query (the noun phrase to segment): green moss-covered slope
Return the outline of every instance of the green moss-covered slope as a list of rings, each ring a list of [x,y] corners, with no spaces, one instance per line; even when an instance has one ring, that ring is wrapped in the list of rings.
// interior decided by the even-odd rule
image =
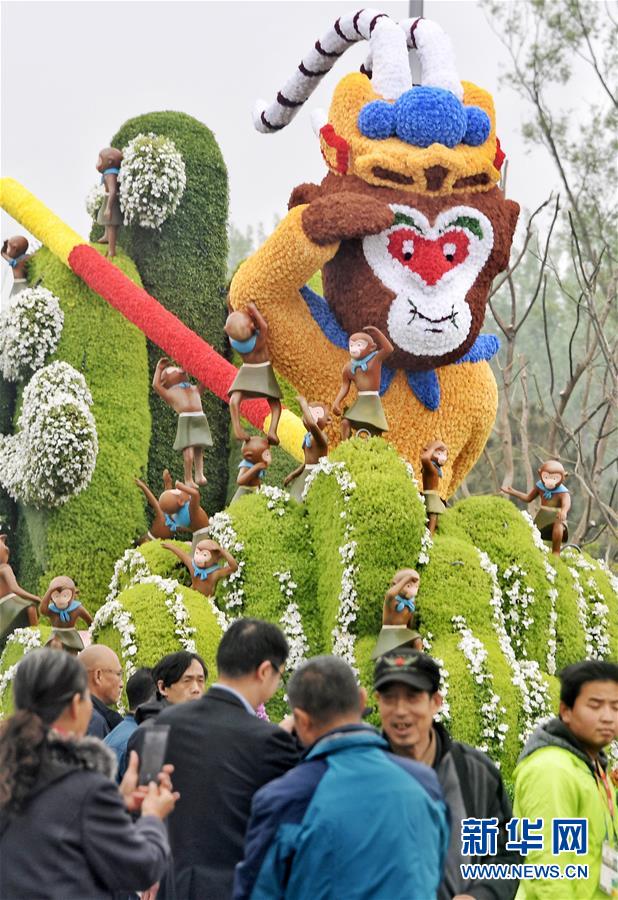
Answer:
[[[188,115],[177,112],[154,112],[128,120],[111,139],[111,146],[122,148],[138,134],[151,132],[171,138],[182,156],[186,166],[186,189],[176,213],[157,231],[133,225],[120,229],[119,242],[136,263],[145,289],[220,352],[225,350],[223,327],[226,315],[226,284],[228,187],[226,167],[214,135],[205,125]],[[204,507],[209,510],[221,509],[225,502],[227,483],[228,423],[226,405],[212,395],[204,394],[204,408],[210,424],[215,446],[205,452],[205,466],[209,482],[203,491]],[[148,484],[159,485],[163,468],[169,468],[174,477],[182,478],[182,456],[172,450],[177,422],[176,415],[152,392],[150,400],[154,428],[151,437],[148,468]],[[149,343],[150,374],[162,352]]]
[[[59,509],[48,511],[20,507],[19,542],[19,576],[23,585],[33,591],[44,591],[52,577],[62,574],[70,575],[79,585],[84,606],[94,612],[105,596],[115,562],[129,544],[146,529],[141,493],[133,485],[132,476],[143,472],[146,466],[150,431],[149,392],[146,346],[142,333],[93,292],[50,252],[42,247],[31,260],[29,274],[32,282],[39,281],[59,298],[64,314],[64,327],[58,348],[52,359],[64,360],[83,373],[93,397],[93,412],[98,433],[99,451],[94,475],[88,488]],[[140,276],[127,256],[119,255],[115,263],[138,284]]]

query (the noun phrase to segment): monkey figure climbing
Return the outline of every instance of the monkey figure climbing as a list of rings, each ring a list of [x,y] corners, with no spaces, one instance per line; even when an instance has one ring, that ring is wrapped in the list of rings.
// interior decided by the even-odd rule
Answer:
[[[500,346],[496,337],[480,334],[492,279],[507,267],[519,206],[504,197],[497,184],[504,155],[498,143],[492,97],[477,85],[459,80],[449,39],[437,24],[424,19],[399,23],[374,10],[343,16],[315,45],[271,105],[259,104],[254,118],[258,130],[274,133],[288,124],[322,78],[351,44],[362,39],[369,41],[370,60],[360,73],[345,75],[335,89],[328,117],[315,115],[320,149],[329,171],[320,184],[302,184],[293,190],[288,213],[266,243],[238,269],[230,289],[231,308],[244,310],[255,297],[268,321],[271,359],[275,368],[306,395],[327,397],[336,395],[351,336],[371,321],[395,348],[381,371],[379,393],[389,427],[387,438],[417,468],[422,448],[438,433],[448,446],[451,461],[442,486],[448,498],[480,456],[496,416],[497,389],[488,361]],[[408,49],[417,50],[421,65],[421,86],[411,84]],[[322,271],[323,297],[306,286],[318,269]]]

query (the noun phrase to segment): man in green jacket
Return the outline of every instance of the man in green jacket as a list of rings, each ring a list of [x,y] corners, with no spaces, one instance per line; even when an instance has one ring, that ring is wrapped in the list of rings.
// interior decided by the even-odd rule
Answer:
[[[515,771],[514,818],[542,821],[543,849],[530,849],[524,861],[529,864],[557,865],[562,873],[567,865],[588,867],[588,877],[571,880],[521,880],[516,900],[602,900],[613,894],[602,889],[601,883],[611,881],[611,868],[615,865],[616,891],[613,896],[618,898],[618,814],[615,790],[607,771],[607,759],[604,750],[618,735],[618,664],[588,659],[566,667],[560,674],[561,687],[559,716],[538,727],[528,740]],[[570,824],[555,823],[561,819],[587,820],[587,845],[585,851],[581,833],[572,833]],[[564,850],[564,838],[570,849]]]

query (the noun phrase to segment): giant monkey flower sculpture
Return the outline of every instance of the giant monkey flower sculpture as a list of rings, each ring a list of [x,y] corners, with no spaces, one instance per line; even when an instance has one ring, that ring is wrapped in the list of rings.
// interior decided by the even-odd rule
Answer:
[[[322,78],[351,44],[362,39],[369,41],[369,56],[360,73],[347,74],[336,87],[328,116],[317,122],[320,148],[329,171],[320,185],[302,184],[292,191],[288,214],[265,244],[240,267],[231,285],[231,305],[238,310],[255,301],[269,320],[273,365],[305,395],[330,400],[336,395],[347,352],[348,336],[369,323],[381,328],[396,348],[383,370],[380,392],[389,425],[388,439],[418,468],[421,448],[431,440],[442,439],[450,450],[444,473],[444,496],[451,495],[481,454],[495,419],[498,391],[487,361],[498,351],[497,337],[480,334],[492,279],[506,268],[519,208],[496,187],[503,156],[495,131],[495,114],[491,95],[475,85],[459,81],[449,40],[438,25],[422,18],[399,23],[371,9],[339,19],[307,55],[271,105],[258,104],[254,117],[257,130],[274,133],[288,124]],[[416,49],[421,62],[421,86],[412,86],[407,48]],[[310,290],[305,282],[322,269],[324,298]]]

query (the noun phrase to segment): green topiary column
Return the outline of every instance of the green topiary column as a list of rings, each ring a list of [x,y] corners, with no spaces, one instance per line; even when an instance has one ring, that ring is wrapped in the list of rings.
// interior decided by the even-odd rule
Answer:
[[[176,112],[155,112],[128,120],[112,138],[111,145],[122,149],[138,134],[151,132],[169,137],[183,157],[186,169],[186,189],[176,213],[158,231],[131,225],[120,230],[119,242],[136,263],[145,289],[221,353],[225,346],[223,327],[226,315],[226,282],[228,189],[226,167],[214,135],[206,126],[190,116]],[[210,424],[215,445],[205,453],[205,469],[209,482],[203,492],[204,506],[210,512],[224,506],[227,486],[228,424],[226,405],[213,396],[204,394],[204,408]],[[175,414],[152,392],[150,401],[153,424],[149,456],[147,481],[156,492],[161,486],[161,472],[167,466],[175,477],[183,478],[182,455],[173,451],[177,420]],[[150,374],[162,352],[149,342]]]

